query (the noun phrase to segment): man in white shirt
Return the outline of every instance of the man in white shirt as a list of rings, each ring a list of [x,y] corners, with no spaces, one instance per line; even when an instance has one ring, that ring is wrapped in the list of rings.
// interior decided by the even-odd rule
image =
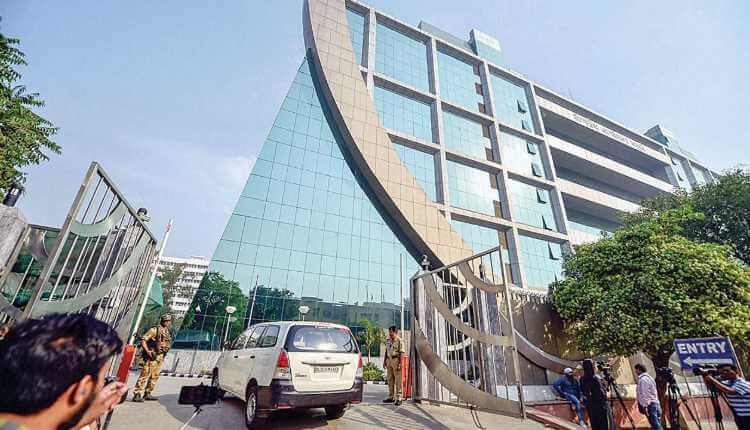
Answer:
[[[662,412],[658,397],[656,382],[647,372],[645,366],[639,363],[634,366],[635,371],[638,377],[637,388],[637,401],[640,409],[646,413],[652,430],[662,430],[661,420]]]

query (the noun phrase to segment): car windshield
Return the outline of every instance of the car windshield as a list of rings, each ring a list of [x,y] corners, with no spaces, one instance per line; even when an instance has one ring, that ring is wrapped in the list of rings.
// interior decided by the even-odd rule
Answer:
[[[358,352],[358,348],[356,342],[348,329],[338,327],[316,326],[296,326],[291,329],[291,332],[287,339],[286,348],[288,351],[309,352],[330,352],[351,353]]]

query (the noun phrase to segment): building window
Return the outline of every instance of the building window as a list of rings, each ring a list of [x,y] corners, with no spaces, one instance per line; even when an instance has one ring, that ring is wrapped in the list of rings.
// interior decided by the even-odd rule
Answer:
[[[514,221],[540,228],[557,231],[557,227],[552,206],[549,202],[549,190],[539,189],[531,185],[510,178],[507,183],[512,203],[512,210]]]
[[[499,140],[498,144],[500,152],[502,163],[510,169],[516,172],[527,175],[533,175],[539,177],[544,177],[544,173],[542,160],[537,144],[506,132],[500,132],[498,136]]]
[[[484,100],[480,77],[474,73],[472,65],[440,51],[437,51],[437,59],[438,73],[440,88],[440,94],[442,98],[450,102],[471,110],[480,109],[479,104],[483,104]]]
[[[451,160],[447,160],[447,170],[449,194],[451,202],[451,206],[457,207],[494,216],[495,212],[493,201],[500,199],[498,190],[492,188],[490,177],[492,174]]]
[[[532,169],[532,173],[533,175],[538,177],[542,177],[543,175],[541,168],[538,163],[533,162],[531,165]]]
[[[433,155],[399,144],[393,144],[401,160],[406,166],[415,178],[427,195],[429,199],[436,203],[436,192],[437,188],[436,183],[435,160]]]
[[[363,64],[363,47],[365,23],[365,19],[363,15],[358,12],[347,8],[347,18],[349,33],[355,57],[358,64]]]
[[[527,287],[546,290],[550,284],[556,280],[563,278],[562,273],[562,245],[524,235],[519,235],[519,248],[521,260],[521,265],[524,275]]]
[[[379,22],[376,27],[376,71],[384,74],[396,80],[423,91],[429,91],[429,86],[427,60],[427,48],[424,42],[412,38]]]
[[[486,148],[491,148],[491,140],[487,134],[489,134],[489,130],[486,125],[456,114],[443,110],[443,123],[445,147],[477,158],[486,158]]]
[[[527,113],[528,111],[528,109],[524,101],[520,100],[517,100],[518,111],[521,113]]]
[[[431,106],[428,104],[382,87],[376,86],[374,92],[374,100],[381,122],[385,128],[406,134],[425,141],[433,142]]]
[[[527,91],[524,87],[496,74],[491,74],[490,79],[492,83],[493,99],[495,105],[493,111],[495,115],[502,123],[512,127],[525,130],[531,132],[535,132],[531,115],[528,109],[529,104]]]
[[[537,189],[537,196],[538,202],[543,203],[548,203],[549,201],[549,193],[547,190],[541,189]]]
[[[504,272],[505,278],[511,282],[515,282],[511,268],[511,263],[516,263],[511,261],[511,255],[508,250],[508,243],[507,236],[511,233],[507,231],[499,231],[491,228],[452,219],[451,224],[454,229],[472,249],[476,254],[500,246],[501,246],[500,262],[496,252],[488,255],[492,256],[490,262],[483,261],[483,263],[489,272],[490,268],[496,280],[501,280],[500,267]]]

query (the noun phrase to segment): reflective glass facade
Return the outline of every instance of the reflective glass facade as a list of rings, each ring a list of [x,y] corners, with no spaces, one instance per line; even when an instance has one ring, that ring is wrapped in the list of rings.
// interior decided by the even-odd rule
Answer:
[[[473,111],[479,111],[479,106],[484,104],[481,79],[478,72],[478,68],[475,69],[472,65],[456,58],[448,54],[438,51],[437,56],[438,73],[440,86],[441,97],[448,101]]]
[[[490,215],[496,215],[495,202],[499,200],[499,193],[497,189],[492,186],[491,178],[492,174],[451,160],[447,160],[448,190],[451,206],[457,207]]]
[[[483,252],[498,246],[502,246],[501,257],[502,255],[502,265],[505,272],[506,279],[516,282],[513,276],[511,268],[511,255],[508,250],[507,239],[508,232],[495,230],[495,229],[453,219],[451,219],[451,225],[472,248],[477,253]],[[496,254],[492,254],[492,269],[498,275],[501,264]]]
[[[212,258],[208,272],[217,272],[236,284],[234,295],[242,294],[241,302],[248,313],[237,316],[242,326],[260,321],[298,318],[301,303],[311,307],[308,319],[340,322],[355,326],[364,317],[384,327],[398,323],[401,288],[398,259],[405,258],[404,273],[414,273],[418,266],[368,197],[357,174],[345,159],[340,146],[324,115],[306,61],[298,72]],[[219,332],[227,315],[213,315],[206,313],[204,304],[202,312],[189,311],[184,329],[208,331],[212,321],[219,321]],[[215,291],[209,300],[236,303],[226,293]],[[257,282],[259,287],[253,303],[253,291]],[[208,294],[196,294],[205,300]],[[195,307],[203,303],[194,300]]]
[[[443,113],[443,128],[444,132],[443,136],[446,147],[461,153],[482,159],[488,159],[488,149],[491,155],[491,140],[488,126],[481,123],[444,110]]]
[[[709,182],[708,175],[703,169],[693,166],[692,165],[692,170],[697,184],[703,185],[708,183]]]
[[[424,42],[412,38],[383,24],[378,23],[376,29],[376,71],[384,74],[398,81],[426,92],[429,91],[429,85],[427,55],[427,48]]]
[[[474,40],[474,49],[476,54],[481,57],[485,59],[489,62],[502,66],[503,64],[502,53],[497,49],[482,42],[478,40]]]
[[[521,265],[527,287],[546,290],[549,284],[559,279],[562,279],[562,246],[559,244],[539,239],[524,235],[519,235],[519,240]]]
[[[437,203],[437,190],[435,164],[435,159],[433,154],[426,153],[400,144],[393,144],[400,158],[418,182],[427,195],[430,200]]]
[[[501,157],[501,162],[509,169],[522,174],[540,177],[546,177],[543,161],[541,155],[541,149],[539,144],[535,143],[505,132],[499,132],[499,145]]]
[[[528,94],[525,88],[505,78],[491,73],[491,81],[493,92],[494,111],[497,118],[503,123],[511,127],[524,130],[532,133],[536,131],[532,118]]]
[[[593,204],[605,207],[591,211],[601,217],[619,210],[611,201],[591,201],[581,204],[576,187],[559,188],[556,178],[634,203],[640,201],[634,190],[592,173],[591,177],[580,174],[573,151],[553,163],[548,159],[566,148],[546,148],[543,129],[556,136],[575,134],[568,142],[606,157],[608,151],[592,151],[599,142],[587,140],[585,133],[607,134],[605,124],[593,112],[582,115],[588,122],[582,123],[555,111],[555,103],[564,113],[566,102],[538,87],[539,108],[555,116],[545,124],[531,98],[531,84],[461,52],[474,49],[481,57],[498,64],[500,51],[481,42],[492,38],[482,37],[465,42],[442,31],[413,30],[379,14],[349,10],[339,21],[348,25],[348,36],[360,67],[350,68],[366,79],[381,125],[399,136],[392,143],[399,158],[438,209],[476,253],[501,245],[505,276],[519,287],[546,290],[549,283],[561,277],[564,234],[559,234],[562,209],[568,210],[569,230],[592,234],[616,229],[616,222],[587,214]],[[399,262],[405,259],[404,278],[418,270],[411,245],[374,202],[378,201],[349,157],[327,114],[331,106],[322,105],[306,61],[298,71],[213,254],[207,285],[200,287],[182,328],[208,334],[207,344],[215,345],[229,323],[230,338],[250,322],[300,318],[299,305],[311,307],[306,319],[341,322],[355,327],[364,317],[383,327],[399,322],[401,284]],[[708,172],[676,159],[672,165],[665,163],[647,172],[657,180],[663,177],[689,190],[693,174],[697,183],[709,180]],[[370,101],[359,92],[353,104],[357,110]],[[379,146],[378,158],[393,163],[392,154]],[[224,309],[227,304],[238,308],[231,323]],[[371,48],[374,65],[363,60]],[[617,145],[615,134],[609,134],[608,144]],[[569,194],[570,205],[560,200],[561,194]],[[501,223],[507,230],[491,226],[505,216]],[[506,196],[511,207],[500,208]],[[347,45],[346,34],[336,42]],[[518,130],[541,135],[537,139]]]
[[[387,128],[393,130],[430,142],[433,141],[431,108],[429,104],[414,99],[382,87],[376,86],[374,92],[374,99],[382,125]]]
[[[364,39],[365,19],[363,15],[356,11],[347,8],[347,18],[349,33],[356,59],[359,64],[363,64],[363,47]]]
[[[592,235],[599,236],[603,232],[607,234],[614,232],[619,227],[616,223],[587,214],[572,210],[566,210],[567,214],[568,224],[570,229],[580,231]]]
[[[511,207],[514,221],[540,228],[557,231],[558,230],[551,202],[550,192],[545,189],[536,187],[510,178],[507,185],[509,190],[511,202]]]
[[[677,181],[679,186],[689,192],[692,188],[688,177],[686,173],[682,162],[678,158],[671,157],[672,169]]]

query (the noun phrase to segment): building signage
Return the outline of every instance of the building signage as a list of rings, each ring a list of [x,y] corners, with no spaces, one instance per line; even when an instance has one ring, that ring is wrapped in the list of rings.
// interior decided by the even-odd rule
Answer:
[[[729,338],[723,337],[714,337],[710,338],[680,339],[674,340],[675,349],[682,369],[690,369],[701,366],[725,364],[733,364],[737,365],[737,361],[735,353]]]
[[[538,98],[540,107],[546,109],[566,118],[628,146],[637,150],[647,153],[651,156],[664,161],[665,159],[663,154],[641,143],[627,137],[596,122],[590,119],[543,98]]]

